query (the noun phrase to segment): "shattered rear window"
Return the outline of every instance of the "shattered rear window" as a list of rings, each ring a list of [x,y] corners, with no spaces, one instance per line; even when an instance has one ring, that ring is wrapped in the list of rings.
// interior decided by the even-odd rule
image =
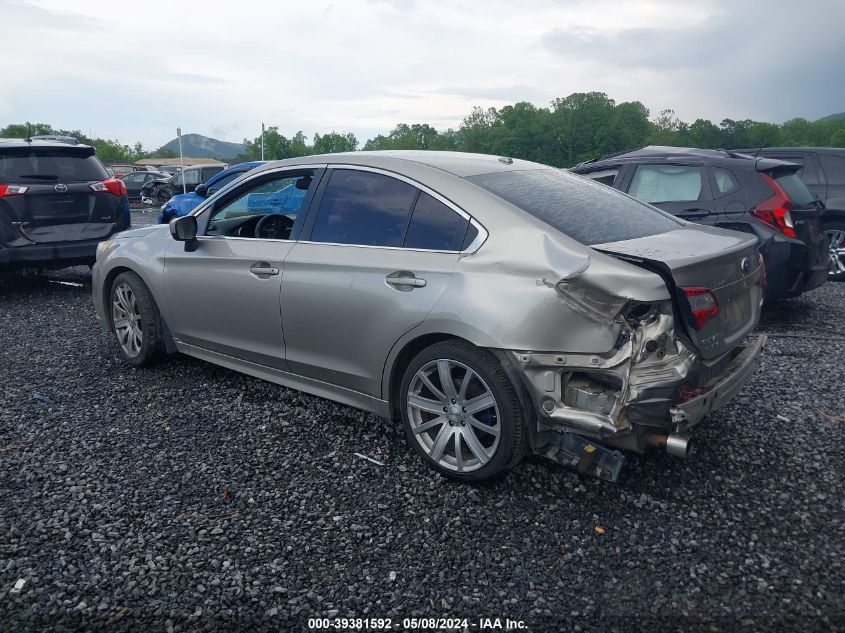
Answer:
[[[468,177],[467,180],[487,190],[585,245],[593,245],[640,238],[679,229],[681,223],[664,212],[638,201],[604,185],[554,169],[499,172]]]

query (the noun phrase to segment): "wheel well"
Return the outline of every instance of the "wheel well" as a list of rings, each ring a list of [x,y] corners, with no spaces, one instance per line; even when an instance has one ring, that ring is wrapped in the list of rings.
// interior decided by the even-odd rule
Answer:
[[[442,333],[431,333],[419,337],[407,343],[397,356],[391,369],[389,384],[389,403],[392,419],[398,419],[401,415],[398,407],[399,403],[399,391],[405,368],[420,351],[434,344],[448,340],[466,340],[456,336]]]
[[[102,289],[103,295],[102,299],[107,315],[109,308],[110,302],[111,288],[115,278],[120,274],[124,272],[133,272],[130,268],[119,266],[109,271],[104,281]],[[105,319],[110,332],[112,329],[112,323],[110,318]]]

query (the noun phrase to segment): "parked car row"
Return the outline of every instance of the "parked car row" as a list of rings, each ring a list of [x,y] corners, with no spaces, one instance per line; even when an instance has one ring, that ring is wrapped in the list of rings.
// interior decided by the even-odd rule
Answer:
[[[234,165],[216,173],[203,183],[196,186],[191,192],[173,195],[162,207],[158,217],[158,223],[168,223],[171,219],[188,214],[206,198],[211,196],[243,174],[266,163],[262,161],[252,161]]]
[[[215,165],[200,165],[188,166],[173,174],[167,174],[144,183],[141,189],[141,200],[149,204],[163,204],[179,193],[193,192],[195,188],[226,168],[225,163]]]
[[[511,158],[446,152],[357,152],[233,166],[192,166],[175,178],[131,179],[144,191],[196,182],[193,192],[173,195],[162,207],[159,225],[130,231],[127,181],[111,178],[90,147],[57,140],[0,140],[0,264],[10,267],[93,263],[92,290],[96,314],[129,364],[151,365],[167,353],[180,352],[401,421],[412,447],[432,469],[460,480],[483,480],[510,468],[530,451],[607,480],[618,480],[627,452],[659,447],[674,455],[688,457],[695,428],[708,413],[726,405],[754,373],[766,336],[754,336],[764,298],[795,296],[826,281],[830,260],[822,229],[834,218],[799,178],[811,169],[783,160],[734,152],[650,147],[586,163],[570,172]]]

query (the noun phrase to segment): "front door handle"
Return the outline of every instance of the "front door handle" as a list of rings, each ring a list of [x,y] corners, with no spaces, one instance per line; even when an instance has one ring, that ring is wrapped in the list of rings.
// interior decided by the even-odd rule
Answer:
[[[274,276],[279,274],[279,269],[270,265],[268,262],[260,262],[255,264],[250,268],[250,272],[260,278],[267,278],[270,276]]]
[[[403,291],[409,291],[415,288],[425,287],[427,283],[425,279],[415,276],[413,272],[405,271],[397,271],[385,277],[385,282],[396,290]]]

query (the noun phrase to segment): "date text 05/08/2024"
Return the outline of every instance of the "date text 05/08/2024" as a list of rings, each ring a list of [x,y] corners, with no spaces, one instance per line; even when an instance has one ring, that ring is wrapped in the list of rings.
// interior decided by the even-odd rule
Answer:
[[[341,630],[356,631],[385,631],[389,630],[400,631],[478,631],[509,630],[516,631],[529,629],[524,621],[498,617],[473,619],[463,618],[427,618],[309,618],[308,623],[308,629],[315,631]]]

